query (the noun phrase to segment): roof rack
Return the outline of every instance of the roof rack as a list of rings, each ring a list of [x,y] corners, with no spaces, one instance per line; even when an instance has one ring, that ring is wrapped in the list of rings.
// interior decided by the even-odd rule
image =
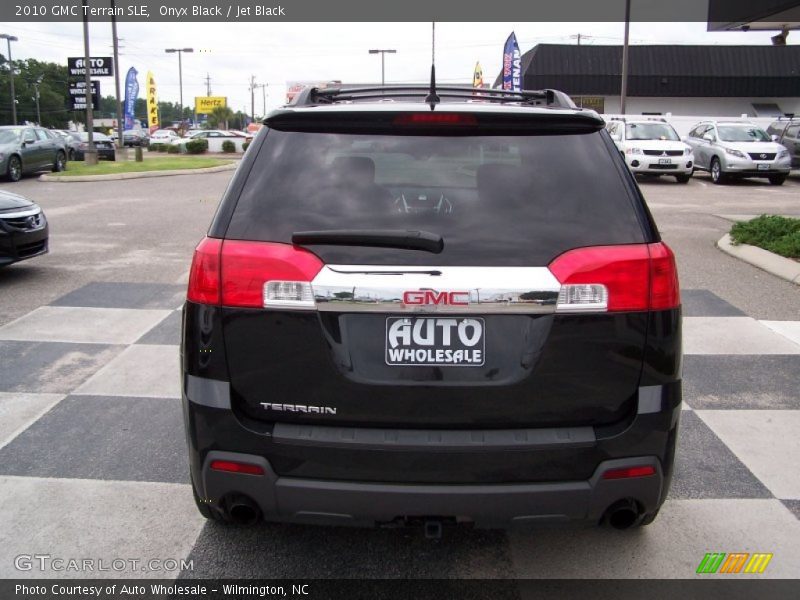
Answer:
[[[418,85],[391,85],[387,86],[318,88],[313,86],[306,88],[296,95],[290,106],[313,106],[365,100],[412,99],[429,102],[431,90],[430,86]],[[435,92],[439,98],[481,102],[504,103],[514,103],[532,106],[543,106],[559,108],[577,108],[568,95],[560,91],[551,89],[514,91],[488,88],[480,88],[452,86],[435,86]]]

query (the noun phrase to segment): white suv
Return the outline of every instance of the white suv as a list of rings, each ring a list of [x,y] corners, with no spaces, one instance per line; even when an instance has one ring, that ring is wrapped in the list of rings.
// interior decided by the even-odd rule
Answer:
[[[616,119],[607,123],[607,129],[631,171],[635,174],[639,173],[651,175],[674,175],[678,183],[687,183],[692,176],[694,164],[694,159],[691,147],[683,143],[673,127],[663,120],[633,119]]]

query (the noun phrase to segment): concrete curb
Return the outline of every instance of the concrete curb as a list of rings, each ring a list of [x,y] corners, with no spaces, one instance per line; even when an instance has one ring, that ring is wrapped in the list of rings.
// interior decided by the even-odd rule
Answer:
[[[237,169],[238,162],[234,162],[224,165],[203,168],[132,172],[127,173],[96,175],[64,176],[44,174],[39,177],[39,181],[52,182],[80,182],[103,181],[158,177],[192,174],[214,173],[224,171]]]
[[[724,252],[765,271],[800,286],[800,263],[780,256],[761,248],[745,244],[733,245],[729,234],[725,234],[717,243],[717,247]]]

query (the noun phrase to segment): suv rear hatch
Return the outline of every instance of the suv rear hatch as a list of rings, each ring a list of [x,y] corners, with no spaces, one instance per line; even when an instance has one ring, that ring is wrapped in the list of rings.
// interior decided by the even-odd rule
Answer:
[[[195,263],[219,264],[225,346],[234,407],[244,420],[377,427],[488,429],[612,424],[626,418],[635,406],[650,309],[675,299],[650,297],[660,289],[669,297],[672,255],[659,241],[642,201],[602,127],[602,121],[592,113],[517,108],[423,111],[418,106],[390,111],[311,109],[280,112],[250,150],[256,153],[238,198],[227,198],[208,237],[199,247]]]

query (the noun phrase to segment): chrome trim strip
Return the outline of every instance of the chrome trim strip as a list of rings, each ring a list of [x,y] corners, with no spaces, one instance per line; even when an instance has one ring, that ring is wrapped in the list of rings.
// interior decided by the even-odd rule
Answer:
[[[547,267],[424,267],[345,265],[326,265],[311,282],[318,310],[334,312],[458,313],[503,314],[547,314],[555,311],[561,285]],[[466,300],[464,304],[431,303],[412,305],[403,303],[404,292],[463,292],[457,298]]]
[[[0,212],[0,219],[4,219],[17,218],[37,215],[37,214],[41,213],[41,208],[37,206],[32,208],[26,209],[19,212],[12,212],[6,213]]]

